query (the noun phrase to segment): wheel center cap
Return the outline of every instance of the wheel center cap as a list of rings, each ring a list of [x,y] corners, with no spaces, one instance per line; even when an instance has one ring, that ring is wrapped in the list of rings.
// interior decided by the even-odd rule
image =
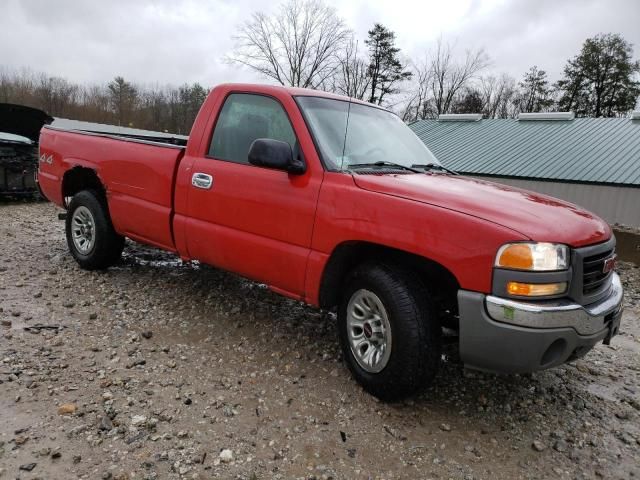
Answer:
[[[364,324],[363,329],[365,337],[369,339],[372,335],[373,333],[371,325],[368,322]]]

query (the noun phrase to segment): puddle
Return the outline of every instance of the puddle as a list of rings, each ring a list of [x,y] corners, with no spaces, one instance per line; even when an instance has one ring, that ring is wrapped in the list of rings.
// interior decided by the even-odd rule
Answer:
[[[187,266],[192,267],[191,262],[183,262],[180,258],[176,257],[173,259],[165,258],[161,259],[155,258],[158,255],[143,255],[127,253],[123,253],[123,262],[126,266],[135,265],[142,266],[161,267],[170,268],[183,267]],[[114,269],[123,268],[120,266],[115,266]]]
[[[167,252],[131,242],[128,241],[122,256],[122,264],[112,268],[117,269],[121,269],[133,266],[140,266],[160,268],[178,268],[199,269],[201,264],[197,261],[192,261],[184,262],[177,255]]]

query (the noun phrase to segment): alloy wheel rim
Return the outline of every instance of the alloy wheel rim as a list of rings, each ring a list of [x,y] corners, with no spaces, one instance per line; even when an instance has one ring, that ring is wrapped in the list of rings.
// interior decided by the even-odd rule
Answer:
[[[75,248],[82,254],[86,255],[93,249],[95,242],[95,222],[93,216],[88,208],[80,205],[73,213],[71,221],[72,237]]]
[[[365,289],[360,289],[353,294],[347,306],[347,324],[349,344],[354,357],[361,368],[370,373],[377,373],[383,370],[388,363],[391,351],[392,341],[391,329],[388,315],[383,303],[375,293]]]

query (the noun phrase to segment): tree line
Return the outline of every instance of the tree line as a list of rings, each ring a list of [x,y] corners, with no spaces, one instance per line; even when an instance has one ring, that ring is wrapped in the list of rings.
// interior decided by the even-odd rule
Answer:
[[[197,83],[183,85],[179,87],[169,86],[144,86],[136,85],[118,76],[105,85],[80,85],[59,77],[54,77],[26,70],[18,71],[0,70],[0,103],[14,103],[41,109],[55,117],[130,127],[188,135],[195,118],[208,93],[207,89]]]
[[[619,34],[600,34],[586,40],[575,57],[568,60],[560,79],[552,83],[544,69],[534,65],[518,80],[507,74],[489,73],[490,58],[483,49],[460,51],[441,38],[421,59],[411,59],[403,55],[396,43],[396,33],[379,23],[373,25],[364,41],[360,41],[333,9],[319,0],[288,0],[271,16],[258,11],[237,29],[234,49],[225,57],[227,62],[246,67],[281,85],[325,90],[368,101],[394,110],[406,121],[433,118],[445,113],[480,113],[486,118],[514,118],[519,112],[574,111],[577,116],[598,117],[624,116],[635,107],[640,95],[640,61],[634,60],[632,45]],[[24,104],[45,110],[52,116],[183,134],[188,134],[197,113],[209,92],[198,83],[164,87],[133,84],[118,76],[108,83],[99,85],[79,85],[62,78],[35,72],[0,70],[0,102]]]

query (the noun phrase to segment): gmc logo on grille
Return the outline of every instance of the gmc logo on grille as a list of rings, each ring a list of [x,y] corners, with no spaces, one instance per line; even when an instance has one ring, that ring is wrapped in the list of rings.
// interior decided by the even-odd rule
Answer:
[[[614,270],[616,263],[616,256],[614,255],[604,261],[603,270],[602,270],[605,274],[610,272]]]

